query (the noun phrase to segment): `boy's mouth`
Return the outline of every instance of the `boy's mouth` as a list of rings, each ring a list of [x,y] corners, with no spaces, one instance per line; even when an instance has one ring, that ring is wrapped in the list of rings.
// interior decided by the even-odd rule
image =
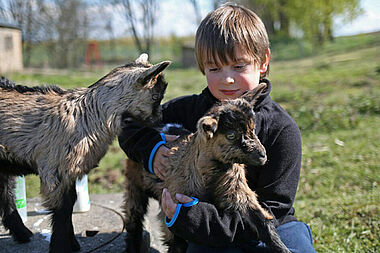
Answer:
[[[240,89],[235,89],[237,90],[220,90],[220,93],[221,91],[224,95],[229,96],[235,95],[239,90]]]

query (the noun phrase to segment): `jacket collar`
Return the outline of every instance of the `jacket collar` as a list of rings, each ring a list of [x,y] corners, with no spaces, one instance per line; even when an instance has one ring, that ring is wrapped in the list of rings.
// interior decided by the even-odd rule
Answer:
[[[258,99],[255,105],[255,106],[254,110],[257,111],[262,107],[269,102],[270,99],[271,85],[270,81],[267,79],[262,79],[261,78],[260,83],[265,82],[267,85],[267,89],[264,90]]]

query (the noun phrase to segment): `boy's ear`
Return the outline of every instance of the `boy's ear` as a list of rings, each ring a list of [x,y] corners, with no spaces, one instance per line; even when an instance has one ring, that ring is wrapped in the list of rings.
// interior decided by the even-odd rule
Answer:
[[[147,85],[149,85],[151,80],[155,78],[165,69],[171,64],[171,61],[163,61],[163,62],[156,64],[146,69],[142,72],[141,72],[139,77],[137,83],[144,86]]]
[[[271,52],[269,47],[266,51],[265,58],[265,59],[261,66],[260,67],[260,73],[262,74],[266,72],[267,72],[269,64]]]
[[[210,140],[214,135],[217,130],[218,126],[218,123],[216,119],[210,116],[203,116],[198,122],[197,128],[198,132],[202,137],[205,141]]]
[[[257,100],[265,89],[267,89],[267,84],[264,82],[263,82],[258,85],[258,86],[253,89],[249,91],[244,94],[243,94],[242,98],[246,100],[251,103],[252,107],[253,106],[256,104]]]

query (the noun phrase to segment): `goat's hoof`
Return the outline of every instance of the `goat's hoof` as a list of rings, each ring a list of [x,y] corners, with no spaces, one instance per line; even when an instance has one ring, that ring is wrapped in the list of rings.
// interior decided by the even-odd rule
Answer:
[[[139,239],[134,238],[130,237],[127,236],[125,241],[126,243],[126,251],[124,251],[129,253],[129,252],[133,253],[137,252],[144,253],[149,253],[150,251],[150,233],[144,230],[142,233],[142,237]]]
[[[16,231],[11,232],[11,234],[14,240],[19,243],[25,243],[30,242],[30,238],[34,235],[33,234],[29,229],[24,226],[23,227],[19,227]]]
[[[126,242],[126,248],[125,252],[130,253],[140,252],[140,251],[136,249],[140,246],[138,244],[131,241],[127,239]]]
[[[69,253],[73,252],[73,248],[72,250],[73,244],[73,240],[71,240],[71,237],[67,237],[55,234],[53,233],[50,242],[49,249],[49,253]]]
[[[141,248],[140,247],[140,252],[145,253],[149,253],[150,251],[150,233],[144,230],[143,232]]]
[[[71,247],[69,247],[71,246],[66,244],[64,247],[63,245],[57,246],[52,246],[50,243],[49,252],[50,253],[71,253],[72,251]]]
[[[80,247],[81,248],[79,243],[76,238],[75,235],[74,235],[71,240],[71,247],[72,251],[77,252],[75,251],[80,251]]]
[[[33,235],[33,234],[24,224],[17,210],[13,210],[10,214],[4,217],[3,224],[5,228],[9,229],[10,233],[15,241],[19,243],[25,243],[30,241],[30,239]]]

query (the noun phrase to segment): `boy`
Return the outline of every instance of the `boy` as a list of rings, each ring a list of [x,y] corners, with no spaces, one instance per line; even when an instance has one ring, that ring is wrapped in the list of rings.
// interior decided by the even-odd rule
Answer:
[[[250,188],[258,193],[260,203],[275,217],[274,221],[281,239],[292,252],[314,252],[310,228],[306,224],[297,221],[294,215],[293,203],[298,185],[301,161],[301,139],[299,130],[295,122],[279,105],[272,101],[269,95],[271,88],[270,82],[264,78],[268,73],[270,53],[268,37],[264,25],[255,13],[241,6],[225,4],[210,13],[201,23],[197,31],[195,49],[198,66],[207,79],[207,87],[198,95],[181,97],[170,101],[163,105],[163,123],[179,123],[192,132],[196,130],[196,122],[219,100],[234,99],[242,95],[245,91],[254,89],[260,82],[268,83],[268,89],[263,93],[254,109],[256,116],[256,133],[267,151],[268,161],[263,167],[247,167],[247,177]],[[249,215],[243,217],[237,212],[224,212],[218,213],[213,205],[203,202],[181,209],[180,214],[174,215],[176,206],[166,189],[162,194],[162,208],[169,219],[174,219],[170,228],[172,232],[189,241],[188,252],[241,252],[245,250],[252,252],[265,252],[266,246],[257,240],[257,231],[254,222]],[[157,143],[163,143],[159,133],[153,129],[142,126],[126,118],[124,131],[119,137],[120,146],[131,159],[141,163],[161,179],[165,179],[165,169],[170,151],[163,145],[158,147]],[[182,203],[189,202],[193,199],[177,193],[177,200]],[[166,141],[172,140],[176,137],[167,135]]]

